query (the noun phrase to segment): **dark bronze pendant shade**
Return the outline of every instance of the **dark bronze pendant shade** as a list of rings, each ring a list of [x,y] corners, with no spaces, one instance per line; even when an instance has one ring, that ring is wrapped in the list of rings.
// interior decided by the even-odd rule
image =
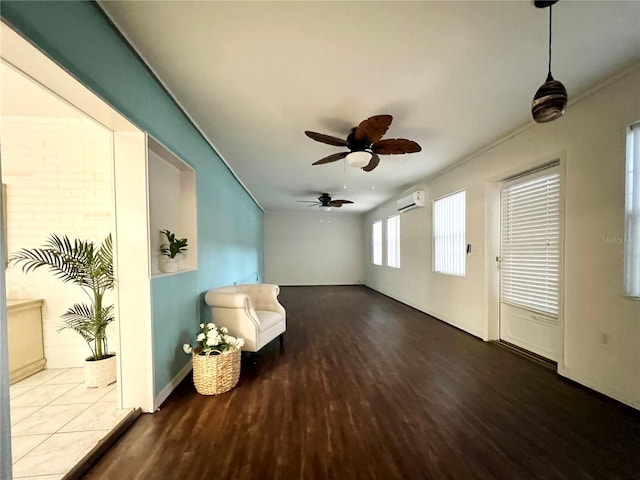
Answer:
[[[544,123],[552,121],[562,116],[564,112],[568,99],[567,91],[562,83],[554,79],[551,73],[551,10],[552,6],[555,1],[547,2],[535,2],[537,8],[549,8],[549,52],[548,75],[546,81],[536,92],[533,99],[531,109],[532,116],[535,122],[540,123]]]
[[[534,120],[539,123],[543,123],[552,121],[563,115],[567,103],[568,97],[567,91],[563,84],[553,78],[550,72],[544,84],[538,89],[533,98],[531,111]]]

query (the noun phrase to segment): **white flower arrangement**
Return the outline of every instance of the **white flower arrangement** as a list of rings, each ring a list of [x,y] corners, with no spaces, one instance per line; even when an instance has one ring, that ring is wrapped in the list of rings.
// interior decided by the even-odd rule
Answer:
[[[240,349],[244,344],[244,339],[235,337],[228,334],[228,329],[225,327],[218,327],[213,323],[210,322],[206,324],[200,323],[200,333],[196,336],[196,340],[200,344],[194,348],[189,344],[183,344],[183,351],[187,354],[193,353],[207,355],[216,355]]]

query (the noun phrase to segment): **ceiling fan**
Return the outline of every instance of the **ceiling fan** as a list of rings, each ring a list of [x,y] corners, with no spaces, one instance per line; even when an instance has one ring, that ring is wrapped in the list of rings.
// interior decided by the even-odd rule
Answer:
[[[312,165],[318,165],[333,162],[345,158],[350,166],[361,168],[368,172],[376,168],[380,160],[379,155],[403,154],[421,152],[421,147],[416,142],[402,138],[381,140],[394,118],[390,114],[371,116],[363,121],[349,133],[346,139],[342,139],[328,135],[310,131],[305,131],[306,135],[313,140],[330,145],[342,147],[347,147],[350,151],[333,154],[316,161]]]
[[[307,201],[299,200],[299,202],[306,203],[310,203],[309,207],[317,206],[326,211],[328,211],[332,208],[339,208],[346,204],[352,204],[353,202],[349,200],[340,199],[338,200],[332,200],[330,193],[321,193],[317,201]]]

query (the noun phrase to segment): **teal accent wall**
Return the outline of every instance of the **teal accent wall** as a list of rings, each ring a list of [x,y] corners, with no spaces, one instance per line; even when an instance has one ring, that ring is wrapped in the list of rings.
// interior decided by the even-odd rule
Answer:
[[[115,29],[95,3],[88,1],[3,1],[0,8],[2,18],[48,56],[140,128],[146,131],[192,166],[197,172],[198,242],[199,271],[152,279],[152,296],[155,392],[159,393],[188,362],[188,358],[181,350],[182,343],[193,342],[200,321],[211,317],[202,300],[204,291],[214,287],[234,283],[255,283],[263,279],[263,213],[214,151]]]

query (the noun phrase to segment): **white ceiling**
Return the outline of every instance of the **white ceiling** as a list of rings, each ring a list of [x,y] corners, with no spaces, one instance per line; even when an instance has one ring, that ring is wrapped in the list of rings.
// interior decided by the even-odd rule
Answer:
[[[531,122],[529,110],[534,91],[546,80],[548,9],[539,10],[529,1],[413,2],[274,2],[99,1],[101,6],[208,138],[266,212],[309,210],[300,200],[312,200],[323,191],[356,203],[342,207],[341,212],[365,212],[396,194]],[[553,7],[553,75],[567,86],[570,101],[602,81],[640,61],[640,1],[563,1]],[[343,137],[362,119],[379,113],[391,113],[395,119],[385,138],[405,137],[419,142],[424,151],[406,156],[383,156],[379,167],[370,173],[344,166],[344,161],[313,167],[311,162],[342,149],[312,141],[303,134],[306,129]],[[552,123],[534,128],[554,128]]]

